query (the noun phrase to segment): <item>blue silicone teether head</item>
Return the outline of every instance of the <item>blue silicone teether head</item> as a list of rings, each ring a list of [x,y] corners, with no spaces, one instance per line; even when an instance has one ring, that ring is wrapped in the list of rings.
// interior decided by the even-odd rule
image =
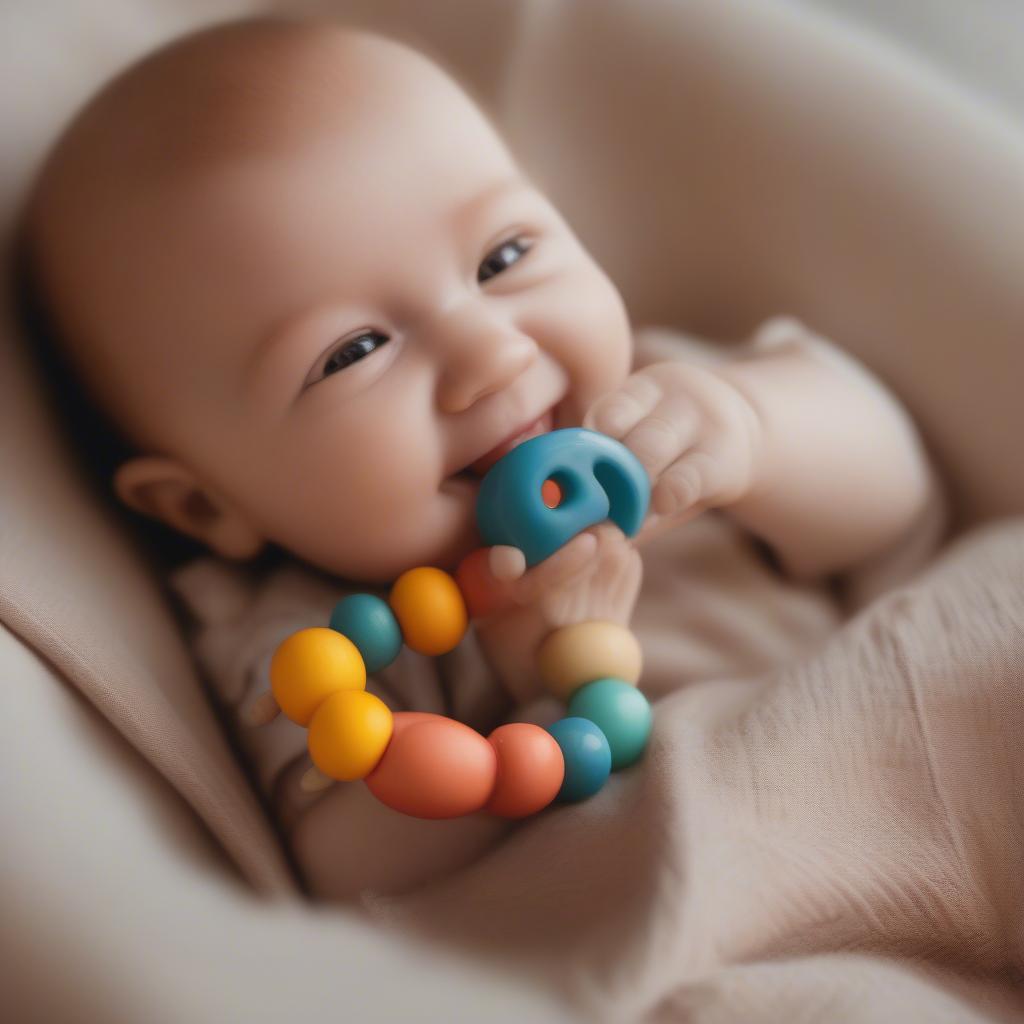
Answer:
[[[587,527],[611,518],[628,537],[638,532],[647,510],[651,485],[645,470],[631,451],[615,439],[585,428],[567,428],[532,438],[518,445],[491,468],[482,481],[476,507],[478,527],[485,545],[506,544],[522,549],[528,567],[542,561]],[[554,508],[547,507],[542,496],[542,485],[551,478],[561,490],[561,502]]]

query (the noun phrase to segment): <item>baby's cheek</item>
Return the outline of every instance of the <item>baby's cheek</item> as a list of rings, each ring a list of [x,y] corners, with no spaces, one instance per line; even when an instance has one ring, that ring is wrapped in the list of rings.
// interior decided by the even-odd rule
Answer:
[[[406,569],[418,564],[438,564],[438,558],[451,545],[459,509],[438,493],[437,481],[425,471],[426,458],[407,462],[396,454],[388,458],[381,453],[373,469],[356,460],[346,465],[311,467],[306,473],[292,474],[291,494],[280,493],[277,511],[278,543],[323,570],[344,577],[379,582],[391,581]]]
[[[600,395],[616,387],[628,374],[632,358],[628,318],[620,298],[612,285],[596,268],[584,263],[567,269],[531,292],[529,308],[520,320],[521,329],[535,339],[548,356],[560,367],[567,377],[568,400],[562,407],[561,426],[579,425],[587,408]]]
[[[632,363],[632,336],[628,316],[621,297],[609,279],[596,266],[590,273],[582,275],[573,317],[582,415],[598,397],[618,388],[628,377]]]

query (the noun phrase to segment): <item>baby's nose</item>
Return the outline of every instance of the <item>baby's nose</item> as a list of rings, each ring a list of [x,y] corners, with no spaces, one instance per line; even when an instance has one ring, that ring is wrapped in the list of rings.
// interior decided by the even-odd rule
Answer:
[[[465,410],[484,397],[508,387],[535,359],[539,350],[534,339],[511,322],[481,311],[476,307],[463,307],[438,322],[435,347],[441,366],[438,389],[438,404],[444,412],[455,413]]]

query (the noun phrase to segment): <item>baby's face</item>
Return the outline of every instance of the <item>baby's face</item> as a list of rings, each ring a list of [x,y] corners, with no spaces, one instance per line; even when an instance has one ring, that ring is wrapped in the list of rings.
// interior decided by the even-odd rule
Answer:
[[[218,126],[226,141],[218,157],[188,161],[124,203],[130,215],[115,217],[91,258],[105,262],[96,315],[111,331],[110,370],[123,387],[126,413],[165,456],[178,462],[255,533],[332,573],[364,581],[387,581],[414,565],[449,566],[479,543],[474,514],[479,481],[466,467],[541,417],[537,430],[578,425],[590,403],[625,379],[631,363],[631,333],[620,296],[549,202],[522,174],[483,118],[456,86],[410,51],[366,45],[327,61],[323,47],[284,77],[272,100]]]

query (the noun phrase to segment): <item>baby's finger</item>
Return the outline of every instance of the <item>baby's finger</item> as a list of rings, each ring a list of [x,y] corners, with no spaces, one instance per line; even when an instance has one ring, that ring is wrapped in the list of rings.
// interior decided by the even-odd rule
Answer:
[[[497,580],[503,582],[511,582],[523,576],[526,571],[526,561],[524,553],[516,547],[507,545],[493,545],[488,552],[488,562],[491,575]]]
[[[583,531],[553,554],[527,571],[513,586],[512,598],[517,604],[526,605],[535,603],[545,590],[553,587],[587,568],[597,548],[597,538],[589,531]]]
[[[656,380],[642,372],[631,375],[619,389],[597,400],[583,416],[582,426],[619,439],[653,409],[662,395],[662,390]]]
[[[675,462],[662,473],[652,493],[652,509],[661,516],[673,519],[699,504],[706,506],[721,490],[721,475],[719,461],[707,451],[696,450]]]
[[[650,414],[641,419],[622,439],[622,443],[637,457],[653,481],[657,481],[664,470],[690,448],[696,442],[700,428],[700,413],[695,403],[685,395],[674,393],[666,396],[657,404]]]

